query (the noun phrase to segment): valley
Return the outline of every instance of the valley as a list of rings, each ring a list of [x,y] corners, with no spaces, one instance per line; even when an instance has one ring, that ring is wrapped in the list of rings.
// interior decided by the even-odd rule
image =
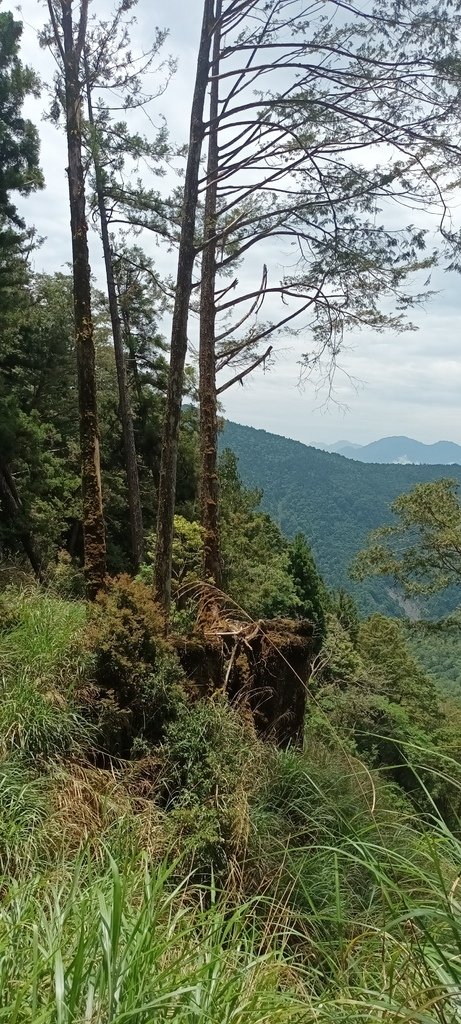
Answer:
[[[311,545],[319,568],[328,586],[343,587],[353,594],[363,615],[378,611],[400,617],[405,611],[390,582],[374,579],[358,583],[349,578],[348,569],[355,555],[364,546],[368,533],[389,521],[389,506],[394,499],[418,483],[448,477],[461,481],[461,466],[365,464],[333,453],[327,453],[293,440],[261,430],[226,421],[220,440],[221,448],[229,447],[237,454],[239,470],[245,485],[263,490],[262,505],[276,520],[289,538],[302,531]],[[453,611],[459,602],[457,593],[449,591],[420,603],[414,615],[436,619]]]

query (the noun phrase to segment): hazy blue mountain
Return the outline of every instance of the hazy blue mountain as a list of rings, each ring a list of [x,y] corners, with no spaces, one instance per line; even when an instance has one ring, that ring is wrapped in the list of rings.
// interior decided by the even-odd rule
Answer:
[[[461,464],[461,446],[453,442],[447,441],[439,441],[433,444],[425,444],[414,439],[403,436],[391,436],[375,441],[363,446],[343,440],[337,442],[333,445],[325,445],[321,443],[314,443],[314,447],[332,453],[341,454],[348,458],[363,462],[374,463],[437,465]]]
[[[362,447],[360,444],[355,443],[345,440],[341,440],[332,445],[330,445],[320,442],[312,442],[312,447],[331,453],[342,454],[348,457],[354,457],[354,453],[359,451]]]
[[[394,499],[417,483],[449,476],[461,482],[461,466],[367,464],[335,454],[331,454],[283,437],[227,421],[219,445],[233,449],[238,457],[241,476],[246,484],[264,490],[263,507],[274,516],[289,537],[300,531],[305,533],[311,544],[320,569],[329,585],[345,587],[355,595],[363,612],[379,610],[392,614],[402,614],[402,607],[390,581],[372,579],[362,584],[354,583],[349,579],[347,570],[356,552],[364,546],[368,532],[390,520],[389,506]],[[453,611],[460,599],[458,591],[452,591],[428,602],[422,610],[434,617]]]

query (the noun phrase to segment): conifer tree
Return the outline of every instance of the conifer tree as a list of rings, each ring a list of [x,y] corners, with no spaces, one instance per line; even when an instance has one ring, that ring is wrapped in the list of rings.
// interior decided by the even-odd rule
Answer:
[[[115,4],[110,20],[95,20],[88,31],[84,51],[84,67],[88,123],[87,142],[94,173],[94,204],[99,220],[104,260],[119,393],[119,410],[122,426],[128,497],[133,569],[138,569],[143,557],[143,522],[132,407],[125,356],[121,312],[119,307],[114,269],[113,241],[109,233],[111,222],[121,220],[120,209],[128,205],[132,214],[136,207],[136,187],[129,188],[129,198],[122,177],[125,166],[130,165],[129,181],[133,179],[134,167],[142,159],[157,170],[166,152],[166,142],[163,128],[150,140],[136,132],[131,132],[128,123],[120,120],[120,108],[125,115],[130,110],[148,107],[154,96],[143,88],[144,78],[151,70],[167,33],[156,30],[152,44],[141,54],[133,49],[131,35],[135,22],[133,13],[138,0],[120,0]],[[103,96],[116,91],[115,114]],[[172,62],[167,60],[157,71],[171,72]],[[141,194],[138,201],[142,205]]]
[[[27,195],[44,184],[39,165],[39,137],[35,126],[22,113],[23,104],[28,95],[38,93],[38,80],[32,69],[24,65],[18,56],[22,30],[21,22],[15,20],[11,12],[0,12],[0,97],[1,119],[0,144],[0,324],[2,339],[0,371],[10,357],[9,339],[16,336],[19,316],[24,303],[23,296],[28,277],[27,261],[33,242],[33,232],[27,232],[12,197],[12,193]],[[21,498],[10,459],[11,453],[8,439],[16,430],[7,387],[0,382],[0,502],[4,515],[20,540],[35,574],[40,578],[42,570],[41,556]]]
[[[410,224],[397,231],[388,228],[378,209],[382,201],[423,205],[444,217],[443,186],[448,184],[460,149],[458,117],[459,87],[451,35],[459,26],[459,16],[448,3],[429,9],[426,2],[396,5],[384,3],[368,12],[330,0],[311,7],[300,0],[276,0],[272,3],[248,0],[236,6],[229,3],[215,5],[216,26],[206,121],[207,169],[198,186],[204,201],[200,287],[201,510],[205,536],[205,573],[219,583],[220,565],[218,523],[216,398],[267,361],[279,337],[309,332],[312,343],[300,358],[305,375],[319,370],[330,383],[346,329],[401,330],[407,327],[406,311],[416,299],[407,283],[416,270],[430,271],[435,254],[425,251],[424,232]],[[261,252],[261,284],[239,288],[238,267]],[[289,270],[277,281],[267,259],[272,253],[279,264],[280,245],[286,247]],[[219,385],[217,374],[234,367],[237,371]],[[391,297],[395,308],[390,314],[381,302]],[[361,164],[359,154],[366,152],[371,156]],[[270,315],[261,321],[263,305]]]
[[[60,66],[58,89],[64,101],[68,156],[68,177],[71,220],[75,330],[78,383],[83,508],[84,564],[88,597],[93,598],[104,585],[106,573],[106,548],[101,479],[95,365],[94,328],[91,307],[91,282],[87,231],[85,182],[83,159],[83,120],[82,107],[85,78],[83,64],[88,24],[89,0],[81,0],[77,6],[72,0],[48,0],[54,51]],[[78,13],[74,22],[74,13],[76,5]]]

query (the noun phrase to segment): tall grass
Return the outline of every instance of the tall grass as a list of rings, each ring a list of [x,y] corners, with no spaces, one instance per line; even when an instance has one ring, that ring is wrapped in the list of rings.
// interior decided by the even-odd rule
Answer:
[[[61,752],[82,745],[88,729],[73,698],[84,670],[85,658],[78,651],[78,640],[85,623],[86,611],[84,603],[65,601],[36,589],[6,592],[2,602],[9,615],[11,628],[0,631],[0,754],[4,755],[13,750],[20,750],[32,757],[48,758]]]
[[[461,840],[445,824],[426,791],[433,818],[424,822],[397,789],[339,748],[311,740],[304,751],[262,749],[246,778],[244,760],[228,786],[225,744],[212,753],[224,759],[221,770],[204,772],[202,733],[189,727],[195,746],[190,745],[186,713],[178,738],[195,800],[188,803],[188,870],[169,845],[176,812],[160,801],[162,747],[157,752],[153,784],[148,763],[110,765],[103,771],[84,759],[89,727],[81,720],[77,698],[86,664],[79,647],[86,606],[35,591],[15,597],[0,644],[0,1024],[215,1024],[461,1024]],[[193,874],[190,847],[205,810],[226,821],[240,776],[245,777],[245,825],[236,842],[232,828],[219,833],[219,886],[212,871]],[[449,760],[437,767],[432,759],[432,771],[449,774]],[[225,704],[217,708],[227,737]],[[207,876],[212,884],[198,884],[197,878]]]
[[[22,882],[3,879],[0,912],[0,1020],[11,1022],[111,1024],[150,1024],[154,1022],[253,1024],[265,1022],[413,1022],[421,1024],[447,1024],[461,1020],[461,916],[454,886],[447,884],[447,866],[461,855],[457,841],[438,830],[422,841],[419,864],[405,850],[391,852],[381,846],[377,835],[351,837],[340,845],[313,844],[312,855],[332,864],[333,887],[329,904],[311,894],[309,910],[290,907],[289,899],[267,895],[236,901],[185,878],[178,882],[178,864],[164,862],[155,867],[139,849],[117,864],[109,854],[101,865],[86,853],[56,865],[53,870]],[[368,879],[368,899],[361,912],[351,916],[341,898],[350,872],[358,868]]]
[[[2,610],[5,614],[8,627],[4,631],[0,620],[0,670],[4,673],[28,672],[37,676],[60,675],[71,660],[74,670],[78,662],[75,649],[69,660],[69,649],[83,627],[86,619],[86,608],[83,602],[67,601],[42,591],[37,586],[28,589],[16,590],[11,588],[2,594]]]
[[[200,1021],[256,1024],[299,1019],[300,1000],[285,991],[283,948],[263,952],[258,948],[251,904],[230,909],[210,891],[188,889],[186,881],[175,887],[171,880],[172,869],[163,865],[151,871],[145,861],[126,862],[120,870],[111,858],[105,871],[94,877],[91,863],[83,857],[77,862],[72,877],[50,882],[45,895],[42,878],[22,888],[14,885],[4,892],[0,917],[0,1019],[12,1022],[119,1024],[175,1021],[184,1024]]]
[[[457,876],[461,862],[461,844],[433,808],[431,827],[425,827],[410,805],[406,806],[400,794],[351,758],[317,747],[302,755],[293,751],[275,753],[253,815],[256,861],[270,880],[273,904],[285,905],[290,920],[288,945],[297,953],[296,964],[310,993],[309,1011],[317,1021],[417,1021],[443,1024],[461,1020],[461,900],[456,900]]]

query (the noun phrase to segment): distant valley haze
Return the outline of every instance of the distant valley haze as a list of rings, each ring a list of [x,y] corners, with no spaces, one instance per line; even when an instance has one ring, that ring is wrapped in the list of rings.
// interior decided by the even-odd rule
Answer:
[[[342,455],[349,459],[370,463],[434,465],[444,465],[461,464],[461,446],[454,442],[443,440],[430,444],[426,444],[415,439],[403,436],[393,436],[381,438],[368,444],[362,445],[345,440],[341,440],[333,444],[328,444],[314,441],[310,442],[312,447],[325,451]]]

